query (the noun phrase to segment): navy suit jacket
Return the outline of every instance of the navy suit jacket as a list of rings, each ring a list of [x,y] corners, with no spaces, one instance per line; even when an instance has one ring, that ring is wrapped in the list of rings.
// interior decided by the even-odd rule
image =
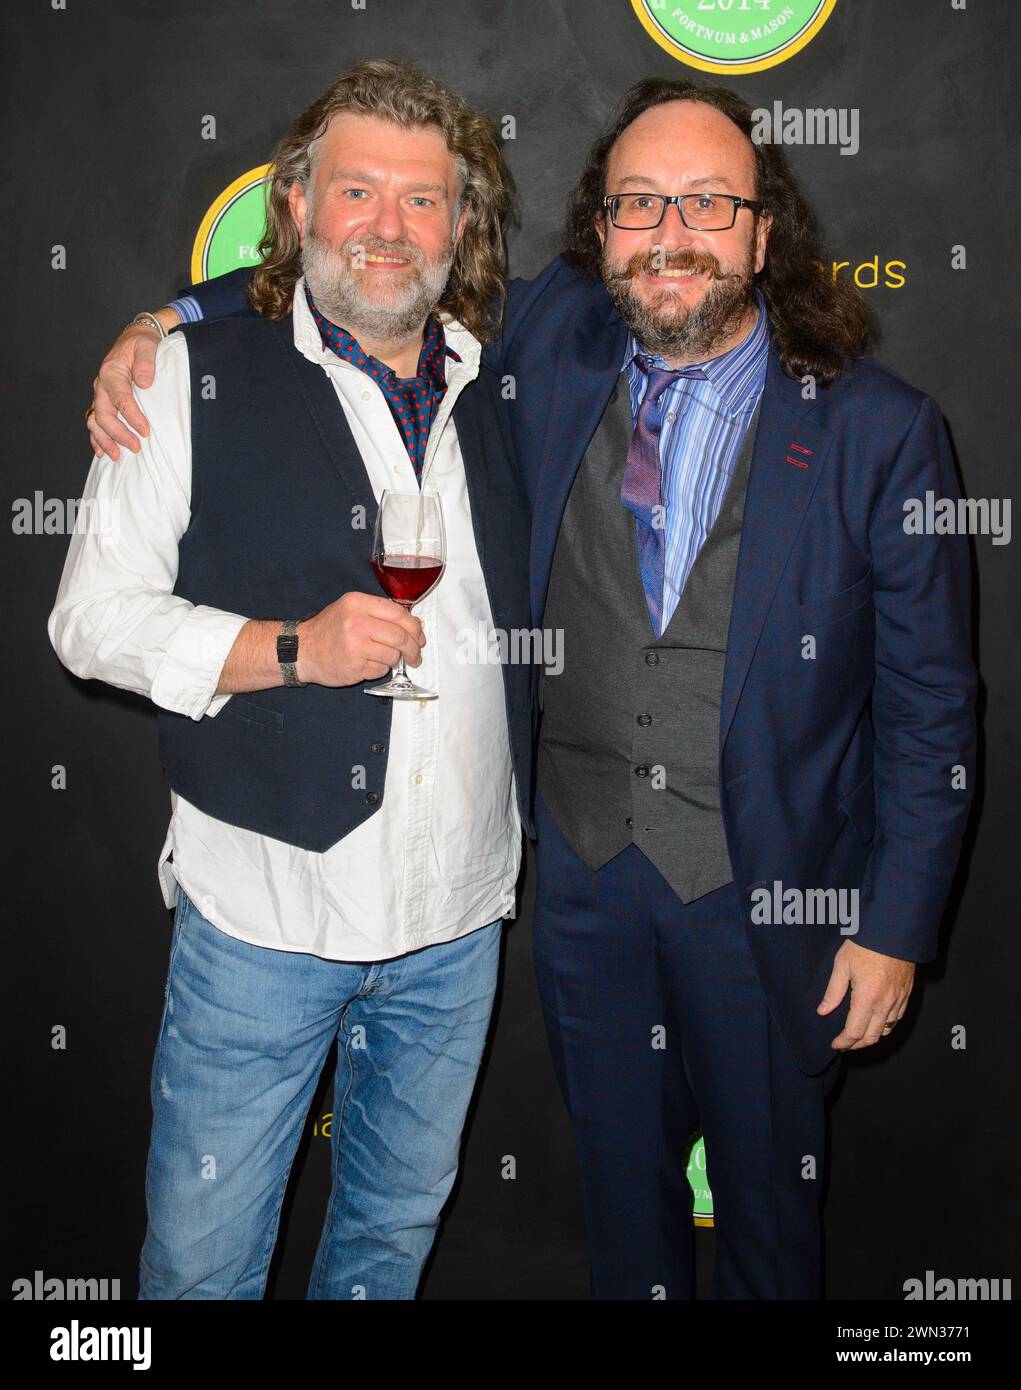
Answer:
[[[749,938],[777,1021],[800,1066],[812,1073],[834,1059],[830,1043],[843,1024],[850,1000],[823,1019],[814,1013],[843,939],[907,961],[926,962],[936,955],[939,923],[957,863],[974,785],[976,672],[970,649],[970,554],[965,535],[908,535],[904,525],[906,500],[960,497],[949,441],[936,402],[873,360],[862,360],[813,396],[783,372],[772,347],[746,498],[725,665],[720,726],[720,803],[735,881],[750,897],[755,890],[857,889],[856,932],[791,920],[749,924]],[[572,481],[622,368],[628,332],[603,287],[555,259],[534,281],[512,281],[502,336],[487,349],[487,362],[505,378],[516,453],[532,506],[530,585],[532,623],[541,623],[557,534]],[[240,311],[246,271],[197,288],[206,314]]]

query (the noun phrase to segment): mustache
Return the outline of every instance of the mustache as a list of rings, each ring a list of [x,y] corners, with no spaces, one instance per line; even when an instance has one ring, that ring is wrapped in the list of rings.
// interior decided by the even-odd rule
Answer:
[[[344,247],[345,254],[356,256],[361,252],[370,255],[384,255],[399,256],[407,259],[416,265],[424,263],[426,259],[421,249],[407,241],[388,242],[375,238],[358,238],[350,241]]]
[[[709,252],[692,248],[679,250],[671,253],[655,248],[647,248],[633,254],[628,260],[615,267],[606,267],[606,279],[623,282],[633,278],[642,271],[656,273],[666,270],[691,270],[706,274],[715,279],[722,280],[740,278],[734,273],[724,272],[717,258]]]
[[[356,260],[361,254],[398,256],[408,259],[414,266],[421,266],[426,263],[426,258],[421,248],[408,241],[389,242],[373,237],[352,237],[339,246],[320,234],[313,228],[310,232],[310,237],[334,255]]]

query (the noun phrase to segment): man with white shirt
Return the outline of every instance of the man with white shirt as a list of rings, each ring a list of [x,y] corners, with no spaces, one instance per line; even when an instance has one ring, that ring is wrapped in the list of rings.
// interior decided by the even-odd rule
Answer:
[[[297,119],[275,154],[263,261],[251,297],[256,315],[190,325],[160,343],[155,383],[143,394],[149,426],[135,469],[95,459],[83,494],[119,523],[110,531],[81,528],[73,537],[48,632],[68,668],[149,697],[159,708],[160,756],[171,787],[172,818],[159,866],[166,904],[176,908],[165,1001],[152,1074],[153,1128],[145,1183],[149,1222],[141,1258],[140,1299],[261,1299],[293,1155],[329,1048],[337,1042],[332,1193],[307,1297],[412,1299],[457,1167],[461,1131],[485,1040],[497,976],[502,917],[513,914],[523,826],[530,832],[531,669],[464,660],[461,632],[528,626],[528,511],[510,453],[498,382],[479,362],[502,272],[501,220],[509,202],[500,153],[488,123],[453,93],[408,65],[367,61],[344,75]],[[413,616],[379,592],[369,567],[373,518],[383,488],[414,494],[423,483],[440,495],[447,536],[446,572]],[[439,698],[428,701],[365,700],[363,685],[385,675],[401,653]]]

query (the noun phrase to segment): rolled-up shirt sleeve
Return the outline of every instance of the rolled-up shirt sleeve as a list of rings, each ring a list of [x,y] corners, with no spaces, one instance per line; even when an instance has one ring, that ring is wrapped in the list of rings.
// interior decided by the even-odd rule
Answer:
[[[148,697],[162,708],[196,719],[217,714],[231,696],[215,693],[223,665],[247,617],[232,612],[193,603],[173,593],[178,571],[178,544],[190,521],[191,463],[190,388],[187,344],[182,334],[173,334],[158,346],[154,385],[134,393],[151,426],[136,455],[123,448],[118,463],[105,454],[92,460],[55,603],[47,623],[51,643],[64,665],[80,678],[95,678]]]

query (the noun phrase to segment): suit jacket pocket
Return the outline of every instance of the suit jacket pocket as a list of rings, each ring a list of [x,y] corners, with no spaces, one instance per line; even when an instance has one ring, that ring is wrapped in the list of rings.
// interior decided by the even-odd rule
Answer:
[[[838,620],[852,613],[870,601],[873,593],[873,566],[853,584],[832,594],[798,602],[805,631],[812,631],[815,627]]]

